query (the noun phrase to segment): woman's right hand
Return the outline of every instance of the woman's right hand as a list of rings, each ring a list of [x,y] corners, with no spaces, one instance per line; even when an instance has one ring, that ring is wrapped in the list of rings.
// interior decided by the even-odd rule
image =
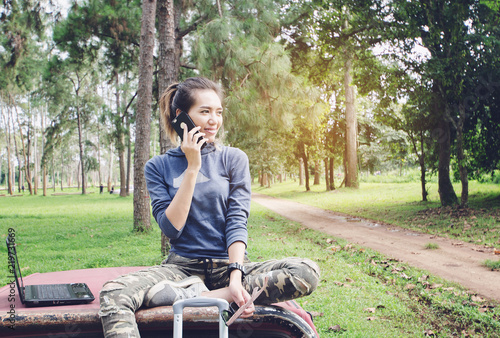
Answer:
[[[181,149],[185,154],[188,164],[188,169],[197,170],[201,169],[201,148],[206,141],[205,137],[204,139],[205,134],[200,132],[201,127],[199,126],[192,129],[188,132],[185,124],[182,127],[184,131],[183,140],[181,145]]]

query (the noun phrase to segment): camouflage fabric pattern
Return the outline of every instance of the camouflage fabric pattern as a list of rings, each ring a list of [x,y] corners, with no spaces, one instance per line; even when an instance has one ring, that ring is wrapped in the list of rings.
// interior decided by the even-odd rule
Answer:
[[[101,309],[99,313],[103,327],[105,337],[140,337],[135,320],[135,311],[141,307],[146,293],[153,286],[165,279],[177,281],[193,275],[199,276],[205,283],[210,290],[219,289],[229,285],[229,275],[227,270],[228,260],[218,259],[190,259],[171,253],[169,257],[160,265],[126,275],[105,283],[100,294]],[[263,262],[250,262],[247,258],[244,263],[247,273],[243,282],[244,287],[250,294],[255,287],[263,287],[265,277],[269,276],[269,281],[265,290],[254,303],[264,305],[297,298],[308,295],[315,290],[319,281],[319,267],[311,260],[292,257],[280,260],[271,260]]]

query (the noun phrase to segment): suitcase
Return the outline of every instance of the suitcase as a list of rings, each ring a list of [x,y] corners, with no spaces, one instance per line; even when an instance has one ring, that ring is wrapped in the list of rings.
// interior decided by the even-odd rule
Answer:
[[[218,315],[219,325],[219,338],[228,338],[228,328],[222,318],[222,311],[229,309],[229,304],[226,300],[222,299],[205,297],[195,297],[195,298],[179,300],[173,304],[174,319],[173,338],[181,338],[183,330],[182,324],[183,320],[183,309],[186,307],[206,307],[217,306],[219,311],[219,317]]]

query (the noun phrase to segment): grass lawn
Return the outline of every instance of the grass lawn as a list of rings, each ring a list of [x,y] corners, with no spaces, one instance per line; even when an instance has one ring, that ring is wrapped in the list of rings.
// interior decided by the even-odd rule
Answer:
[[[342,240],[328,237],[321,233],[304,228],[277,215],[256,204],[252,204],[252,212],[249,221],[249,254],[252,261],[295,256],[310,258],[319,263],[322,273],[320,285],[312,295],[298,300],[305,309],[313,313],[316,325],[321,337],[419,337],[434,333],[440,336],[465,335],[496,337],[500,331],[500,311],[496,305],[477,298],[458,286],[450,284],[428,274],[387,258],[375,252],[354,246]],[[116,195],[95,193],[91,195],[0,197],[0,236],[4,242],[10,228],[15,230],[19,256],[24,275],[40,272],[100,267],[153,265],[161,262],[160,247],[160,232],[154,221],[152,230],[147,233],[136,233],[132,231],[132,197],[121,198]],[[7,260],[7,251],[5,245],[0,245],[0,254]],[[0,285],[5,286],[7,273],[1,272]],[[313,197],[321,192],[308,194],[296,193]],[[7,272],[6,263],[2,271]]]

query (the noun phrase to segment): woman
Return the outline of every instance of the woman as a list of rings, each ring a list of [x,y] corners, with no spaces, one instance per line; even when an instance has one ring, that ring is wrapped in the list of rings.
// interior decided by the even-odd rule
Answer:
[[[169,137],[176,143],[177,135],[172,126],[172,120],[182,112],[186,112],[197,127],[189,131],[184,128],[182,145],[178,148],[169,150],[166,154],[154,157],[146,164],[145,174],[154,216],[164,234],[170,239],[171,249],[167,258],[161,265],[127,275],[106,283],[100,295],[101,303],[100,315],[106,337],[139,336],[134,313],[140,306],[172,305],[176,300],[200,296],[222,298],[241,306],[250,300],[250,292],[257,287],[266,289],[254,302],[261,304],[268,304],[308,295],[316,288],[319,277],[319,267],[309,259],[291,258],[261,262],[250,262],[246,256],[247,234],[247,220],[250,208],[251,182],[247,155],[239,149],[219,145],[216,137],[223,124],[222,91],[217,84],[205,78],[190,78],[182,83],[171,85],[162,96],[160,103],[162,122]],[[255,309],[252,303],[243,313],[242,317],[250,317]],[[270,281],[264,286],[266,275]]]

